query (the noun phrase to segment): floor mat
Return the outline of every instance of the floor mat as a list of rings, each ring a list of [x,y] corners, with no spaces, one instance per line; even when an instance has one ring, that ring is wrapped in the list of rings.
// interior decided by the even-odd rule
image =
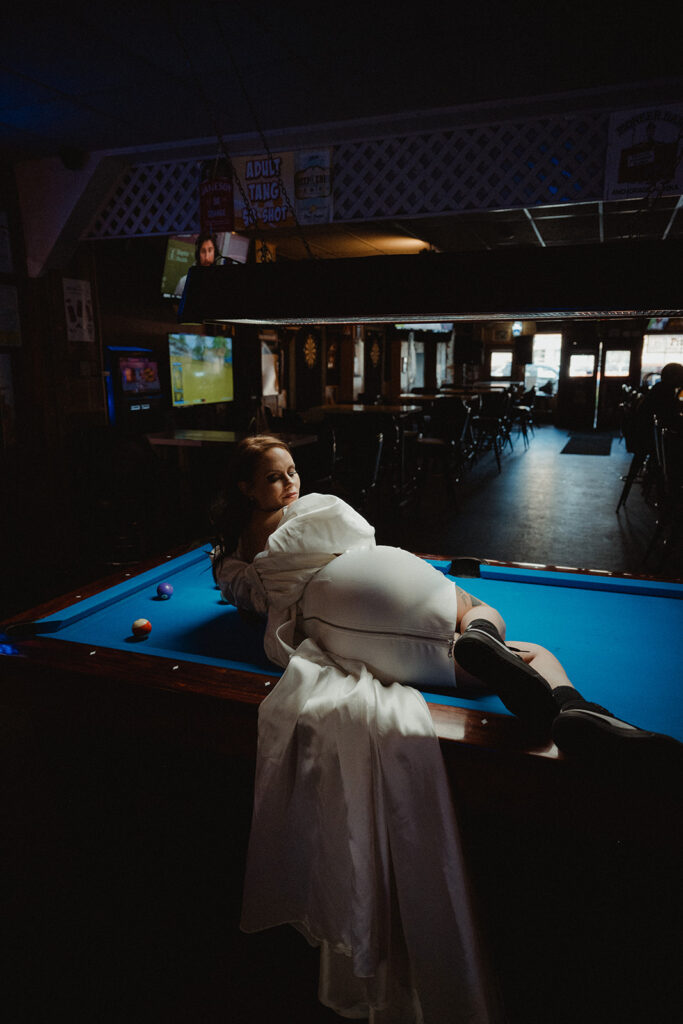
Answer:
[[[586,455],[595,455],[608,456],[611,452],[612,437],[609,435],[577,434],[572,436],[561,451],[561,454]]]

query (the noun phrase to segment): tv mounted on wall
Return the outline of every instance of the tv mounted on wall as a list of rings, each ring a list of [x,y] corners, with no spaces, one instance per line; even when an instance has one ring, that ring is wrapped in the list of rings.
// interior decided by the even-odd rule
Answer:
[[[188,272],[195,263],[195,246],[199,234],[171,236],[167,241],[161,288],[163,298],[180,298],[183,292]],[[216,235],[218,250],[217,263],[235,262],[246,263],[250,243],[250,239],[233,232],[221,232]]]
[[[203,335],[180,333],[169,334],[169,352],[172,404],[176,408],[233,401],[234,395],[232,348],[232,338],[221,335]]]
[[[195,246],[197,234],[170,237],[167,241],[161,288],[163,298],[176,298],[181,296],[189,268],[195,264]]]

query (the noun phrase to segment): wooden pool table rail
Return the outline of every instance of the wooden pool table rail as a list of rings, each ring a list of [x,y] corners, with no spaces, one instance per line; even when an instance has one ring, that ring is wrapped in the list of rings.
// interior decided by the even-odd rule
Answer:
[[[16,653],[2,656],[4,671],[3,693],[8,697],[13,687],[16,699],[21,699],[22,689],[30,683],[32,691],[47,696],[56,690],[57,680],[69,689],[91,687],[93,691],[88,702],[100,699],[103,690],[113,689],[120,695],[146,694],[148,705],[153,694],[167,694],[200,700],[202,706],[213,706],[217,718],[231,717],[242,723],[244,734],[240,739],[240,746],[255,751],[258,706],[278,680],[277,674],[270,675],[168,657],[148,655],[131,643],[131,650],[124,652],[90,644],[59,640],[59,634],[22,636],[21,624],[56,615],[62,610],[163,564],[156,558],[88,584],[7,620],[2,624]],[[552,742],[531,735],[523,723],[509,715],[430,702],[429,707],[442,747],[458,745],[524,757],[543,762],[565,760]],[[569,568],[475,559],[457,559],[458,576],[476,576],[480,564],[567,572],[592,572]],[[443,556],[420,554],[425,558],[446,562]],[[166,556],[167,561],[187,552],[177,550]],[[595,575],[622,575],[593,571]]]

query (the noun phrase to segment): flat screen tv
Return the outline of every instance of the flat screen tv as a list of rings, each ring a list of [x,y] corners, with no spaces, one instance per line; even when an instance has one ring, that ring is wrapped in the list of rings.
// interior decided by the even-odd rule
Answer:
[[[167,241],[161,288],[163,298],[179,299],[183,292],[188,271],[195,263],[195,246],[199,234],[189,234],[170,237]],[[244,263],[247,261],[250,240],[234,232],[222,232],[215,236],[218,249],[217,263],[231,262]]]
[[[169,335],[169,351],[172,403],[177,408],[232,401],[234,397],[232,349],[232,337],[175,333]]]
[[[187,274],[190,267],[194,265],[195,257],[195,246],[197,234],[170,237],[167,242],[161,289],[163,298],[179,298],[182,294]]]
[[[665,317],[660,317],[658,318],[651,318],[648,322],[646,329],[648,331],[664,331],[669,323],[669,318]]]
[[[158,394],[162,391],[159,376],[159,369],[157,361],[142,355],[120,355],[118,362],[118,369],[120,377],[120,388],[124,396],[131,397],[138,395]]]

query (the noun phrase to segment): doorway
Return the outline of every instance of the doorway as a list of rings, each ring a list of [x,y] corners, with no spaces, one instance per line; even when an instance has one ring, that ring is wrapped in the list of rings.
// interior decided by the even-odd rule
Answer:
[[[620,423],[620,406],[623,394],[623,385],[628,383],[631,378],[631,370],[634,356],[631,348],[624,347],[623,341],[607,345],[601,343],[599,347],[599,366],[596,384],[597,390],[594,426],[597,430],[610,431],[618,430]]]
[[[535,387],[537,393],[551,397],[557,394],[560,373],[562,342],[562,333],[536,333],[533,338],[531,363],[526,364],[524,380],[525,390]]]

